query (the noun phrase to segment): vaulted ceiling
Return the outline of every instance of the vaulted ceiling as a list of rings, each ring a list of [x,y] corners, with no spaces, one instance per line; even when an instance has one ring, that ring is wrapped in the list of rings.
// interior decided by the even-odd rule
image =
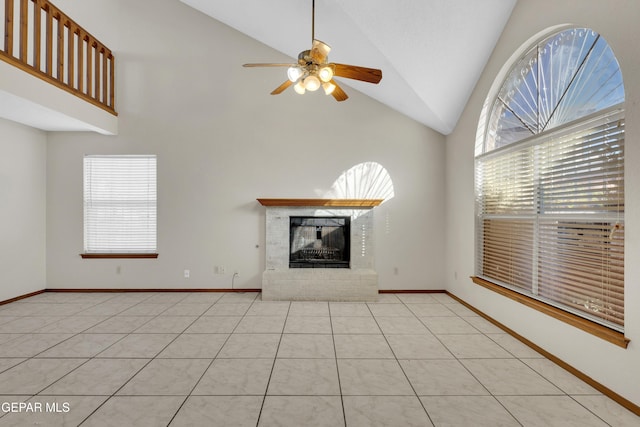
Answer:
[[[382,69],[384,77],[378,86],[342,78],[341,83],[359,91],[445,135],[452,132],[517,0],[315,0],[315,37],[332,46],[329,61]],[[180,0],[180,1],[293,58],[297,58],[299,52],[310,48],[312,0]],[[273,62],[273,58],[246,57],[246,62]],[[265,87],[265,94],[274,89]],[[274,88],[281,82],[274,82]]]

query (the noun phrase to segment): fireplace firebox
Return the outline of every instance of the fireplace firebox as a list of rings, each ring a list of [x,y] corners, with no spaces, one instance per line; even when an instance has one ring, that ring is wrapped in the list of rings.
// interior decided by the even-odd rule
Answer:
[[[316,217],[305,217],[291,216],[290,221],[290,247],[289,268],[349,268],[350,260],[350,217]]]

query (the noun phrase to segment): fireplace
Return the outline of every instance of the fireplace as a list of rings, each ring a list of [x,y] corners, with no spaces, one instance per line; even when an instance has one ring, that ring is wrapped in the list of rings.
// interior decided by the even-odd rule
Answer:
[[[262,299],[266,301],[282,300],[287,301],[376,301],[378,297],[378,275],[374,267],[373,207],[379,205],[382,200],[354,199],[257,199],[265,208],[265,270],[262,276]]]
[[[291,216],[289,230],[290,243],[289,268],[349,268],[350,254],[350,216],[333,216],[329,217],[313,216]]]

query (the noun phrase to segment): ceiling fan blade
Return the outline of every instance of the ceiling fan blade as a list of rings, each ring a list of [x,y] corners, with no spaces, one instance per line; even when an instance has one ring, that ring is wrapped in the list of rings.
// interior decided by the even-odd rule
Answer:
[[[293,84],[294,83],[289,80],[287,80],[271,92],[271,95],[276,95],[281,93]]]
[[[369,68],[357,66],[334,63],[334,75],[340,77],[348,78],[367,82],[376,84],[379,83],[382,78],[382,71],[378,69]]]
[[[344,101],[349,98],[348,97],[348,96],[337,83],[335,80],[331,80],[331,84],[335,85],[335,88],[331,94],[336,100],[336,101],[340,102]]]
[[[243,64],[243,67],[290,67],[295,65],[296,64],[286,63],[246,63],[248,64]]]
[[[310,51],[310,55],[314,61],[320,64],[325,63],[328,55],[331,49],[331,47],[325,43],[319,40],[315,39],[313,41],[312,47]]]

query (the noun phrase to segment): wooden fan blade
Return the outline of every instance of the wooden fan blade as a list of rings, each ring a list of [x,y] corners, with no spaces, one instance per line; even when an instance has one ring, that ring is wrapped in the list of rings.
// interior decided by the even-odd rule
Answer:
[[[344,101],[349,98],[348,97],[348,96],[337,83],[335,80],[331,80],[331,83],[336,86],[335,87],[334,91],[330,94],[336,99],[336,101],[340,102]]]
[[[287,80],[271,92],[271,95],[276,95],[281,93],[293,84],[294,83],[289,80]]]
[[[326,60],[331,48],[330,46],[320,40],[314,39],[313,42],[312,47],[310,51],[310,55],[314,61],[322,65]]]
[[[243,64],[243,67],[290,67],[295,65],[296,64],[286,63],[246,63],[248,64]]]
[[[334,75],[340,77],[348,78],[367,82],[376,84],[379,83],[382,78],[382,71],[378,69],[369,68],[357,66],[334,63]]]

